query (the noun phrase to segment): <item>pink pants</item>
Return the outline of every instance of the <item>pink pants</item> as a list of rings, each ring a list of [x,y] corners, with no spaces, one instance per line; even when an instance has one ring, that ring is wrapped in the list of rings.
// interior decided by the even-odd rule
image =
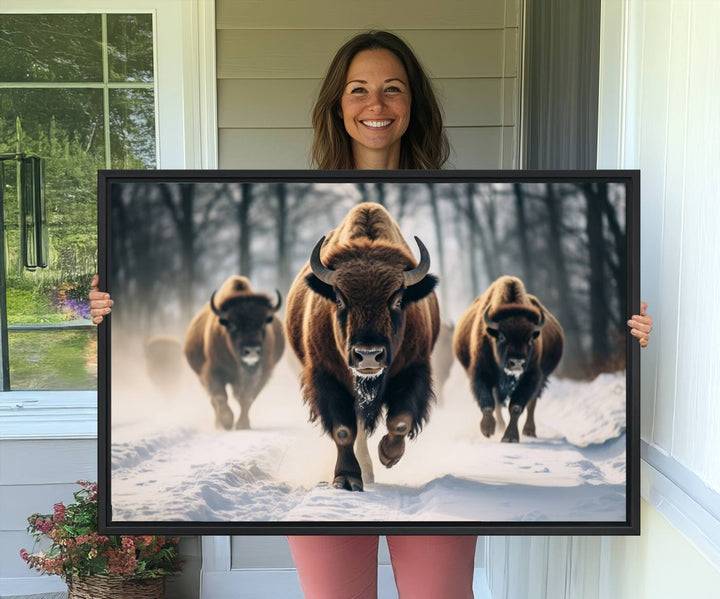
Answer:
[[[473,599],[472,589],[476,536],[388,536],[387,538],[399,599]],[[305,599],[375,599],[377,595],[377,570],[378,536],[290,536],[288,540],[301,583]]]

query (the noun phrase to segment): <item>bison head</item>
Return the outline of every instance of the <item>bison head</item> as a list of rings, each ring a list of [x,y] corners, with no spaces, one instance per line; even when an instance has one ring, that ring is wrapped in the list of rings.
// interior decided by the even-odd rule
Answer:
[[[494,341],[494,351],[497,362],[507,375],[517,378],[522,375],[535,352],[535,343],[545,323],[545,313],[538,307],[537,309],[523,305],[505,305],[496,309],[491,318],[489,306],[484,314],[485,327],[488,334]]]
[[[336,344],[357,380],[379,379],[390,366],[403,341],[407,308],[428,296],[437,284],[437,278],[428,274],[430,263],[429,253],[419,238],[415,237],[422,258],[416,268],[406,250],[388,242],[359,240],[348,246],[337,248],[327,257],[328,265],[322,264],[320,252],[324,237],[314,247],[310,261],[312,273],[307,276],[307,284],[315,292],[334,303],[334,331]]]
[[[215,291],[210,297],[210,307],[227,333],[230,347],[242,365],[248,369],[254,369],[261,361],[267,325],[272,322],[274,315],[280,307],[282,299],[280,292],[276,290],[277,296],[277,301],[274,306],[268,296],[257,294],[249,294],[233,297],[222,303],[219,309],[215,304]]]

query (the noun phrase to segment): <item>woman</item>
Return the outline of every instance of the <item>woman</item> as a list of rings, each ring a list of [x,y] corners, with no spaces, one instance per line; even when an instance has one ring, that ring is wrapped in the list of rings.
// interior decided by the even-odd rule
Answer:
[[[351,39],[336,53],[323,82],[312,116],[314,131],[312,157],[314,166],[321,169],[441,169],[449,155],[449,146],[442,127],[442,115],[429,79],[409,47],[396,35],[381,31],[360,34]],[[400,598],[420,599],[443,598],[463,599],[472,597],[476,536],[389,536],[387,539]],[[293,536],[288,539],[304,593],[308,599],[376,598],[378,536]],[[652,322],[643,302],[640,313],[627,322],[643,347],[647,344]],[[108,294],[93,290],[90,295],[92,320],[98,324],[110,311],[112,302]]]

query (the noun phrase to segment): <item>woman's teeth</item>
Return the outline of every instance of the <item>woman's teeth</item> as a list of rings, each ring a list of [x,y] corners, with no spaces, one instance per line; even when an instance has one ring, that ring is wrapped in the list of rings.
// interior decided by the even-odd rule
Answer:
[[[388,120],[385,120],[381,121],[361,121],[363,124],[369,127],[374,128],[379,128],[384,127],[389,125],[392,121]]]

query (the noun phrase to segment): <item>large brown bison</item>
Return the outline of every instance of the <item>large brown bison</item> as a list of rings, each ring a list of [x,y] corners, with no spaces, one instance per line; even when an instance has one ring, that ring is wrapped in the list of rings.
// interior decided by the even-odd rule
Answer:
[[[480,425],[482,433],[488,437],[495,433],[496,421],[492,411],[497,407],[500,419],[500,406],[509,398],[510,421],[504,433],[502,442],[519,442],[518,417],[527,406],[527,418],[523,430],[524,435],[535,437],[534,412],[537,400],[546,386],[547,378],[558,365],[563,352],[564,338],[562,329],[558,321],[534,296],[527,293],[521,279],[504,275],[498,279],[468,308],[459,321],[453,341],[455,354],[469,375],[473,393],[482,411],[483,416]]]
[[[428,251],[416,237],[421,256],[419,265],[390,214],[380,204],[362,203],[352,209],[340,225],[317,243],[309,261],[296,278],[288,295],[286,326],[289,342],[302,364],[301,378],[305,403],[309,404],[311,421],[319,419],[325,432],[331,435],[337,448],[333,487],[356,491],[363,490],[363,477],[353,447],[359,427],[371,434],[385,410],[387,431],[378,445],[379,459],[387,468],[394,466],[404,453],[406,437],[414,438],[428,417],[432,393],[430,355],[439,331],[439,311],[434,289],[438,280],[428,273],[430,263]]]
[[[275,305],[267,295],[253,292],[248,279],[240,276],[231,276],[201,309],[190,323],[186,336],[184,349],[187,360],[209,394],[216,415],[215,424],[218,428],[230,429],[233,425],[233,414],[228,405],[226,385],[231,384],[234,395],[240,406],[240,413],[235,428],[246,429],[250,427],[248,413],[251,405],[270,377],[274,367],[282,355],[284,348],[284,340],[281,320],[275,315],[281,304],[280,292]]]

